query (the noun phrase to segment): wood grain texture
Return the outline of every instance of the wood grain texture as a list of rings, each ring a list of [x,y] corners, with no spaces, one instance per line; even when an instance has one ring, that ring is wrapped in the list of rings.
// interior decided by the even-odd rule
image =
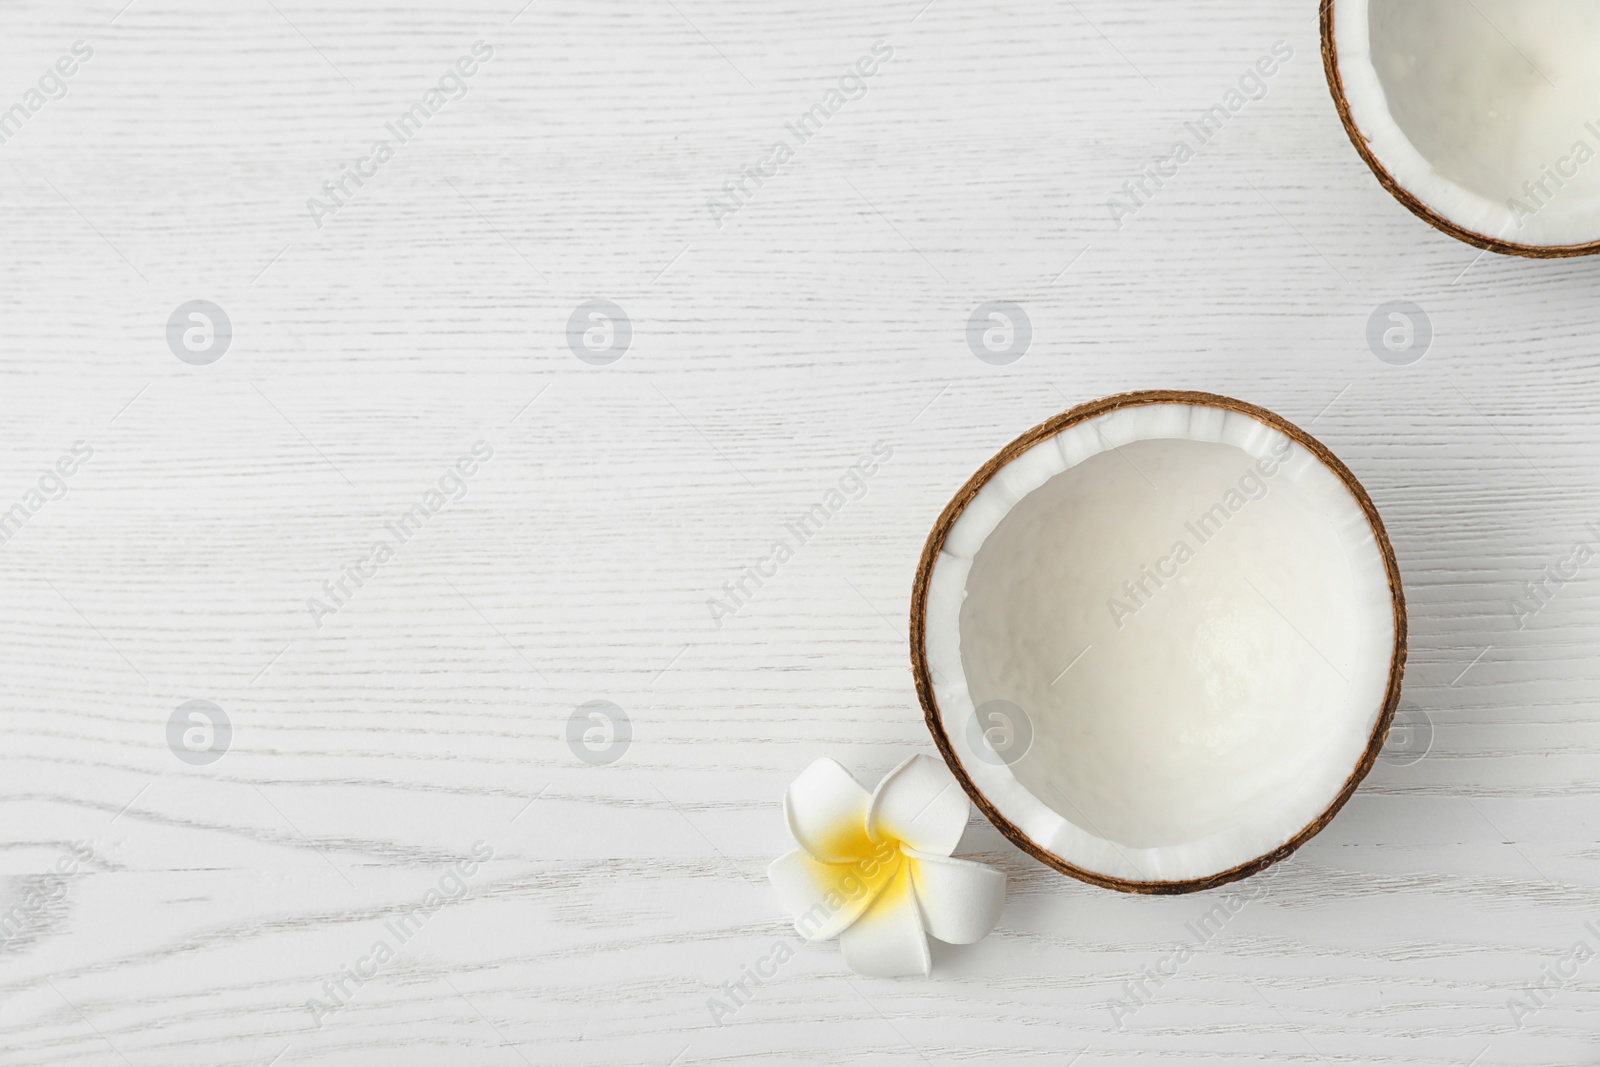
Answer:
[[[1283,0],[769,5],[743,0],[441,5],[117,2],[0,7],[0,108],[19,100],[78,39],[95,54],[0,150],[0,511],[80,440],[94,455],[0,550],[0,644],[7,666],[0,739],[0,898],[28,921],[0,946],[0,1063],[31,1065],[1057,1063],[1497,1065],[1596,1063],[1600,963],[1583,966],[1518,1025],[1506,1003],[1600,924],[1600,561],[1519,626],[1510,601],[1600,522],[1599,263],[1484,257],[1415,220],[1380,188],[1346,139],[1322,76],[1315,3]],[[870,780],[930,743],[911,687],[905,618],[922,539],[952,492],[1008,439],[1078,401],[1134,388],[1200,389],[1241,397],[1305,426],[1350,465],[1380,507],[1405,576],[1411,628],[1406,695],[1432,717],[1433,749],[1410,767],[1380,763],[1340,816],[1119,1027],[1109,1006],[1222,897],[1128,898],[1055,875],[975,820],[959,852],[1003,867],[1011,880],[1000,929],[979,946],[937,949],[932,979],[888,982],[847,976],[833,944],[805,949],[731,1019],[715,1023],[706,1002],[788,933],[763,869],[786,845],[782,789],[810,759],[831,754]],[[1121,229],[1106,203],[1281,39],[1295,56]],[[494,58],[319,229],[305,205],[481,38]],[[717,625],[706,606],[878,440],[894,457],[732,617]],[[306,1006],[480,840],[495,857],[320,1029]],[[320,628],[306,606],[480,440],[494,457]],[[719,228],[707,205],[881,39],[895,56]],[[183,764],[166,745],[168,717],[190,699],[213,700],[231,716],[232,749],[211,766]],[[167,316],[193,298],[221,304],[235,332],[222,360],[192,367],[167,350]],[[567,318],[592,297],[626,309],[633,344],[613,366],[587,366],[567,350]],[[1021,303],[1034,329],[1025,357],[997,368],[967,349],[967,316],[993,298]],[[1420,363],[1391,367],[1368,350],[1368,317],[1395,298],[1424,307],[1435,337]],[[568,716],[595,698],[626,709],[634,739],[615,764],[584,764],[565,743]],[[78,841],[94,852],[69,878],[47,876]]]

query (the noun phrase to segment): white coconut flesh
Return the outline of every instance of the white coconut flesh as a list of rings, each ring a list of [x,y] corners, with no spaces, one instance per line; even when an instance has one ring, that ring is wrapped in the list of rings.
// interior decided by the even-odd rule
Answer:
[[[1351,117],[1381,165],[1398,184],[1441,217],[1475,233],[1509,243],[1545,247],[1581,245],[1600,240],[1600,2],[1578,0],[1333,0],[1333,25],[1339,73]]]
[[[1293,840],[1337,799],[1365,754],[1386,698],[1396,623],[1383,555],[1367,516],[1346,483],[1304,446],[1246,414],[1205,406],[1167,403],[1120,409],[1071,426],[1016,457],[987,482],[954,523],[930,572],[923,642],[940,718],[964,772],[999,813],[1037,846],[1082,870],[1125,882],[1184,882],[1228,872]]]

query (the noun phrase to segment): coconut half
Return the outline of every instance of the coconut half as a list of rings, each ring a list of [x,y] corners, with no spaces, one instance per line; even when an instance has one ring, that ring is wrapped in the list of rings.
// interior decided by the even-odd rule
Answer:
[[[1323,0],[1321,24],[1324,65],[1332,94],[1351,140],[1382,183],[1407,208],[1441,230],[1472,245],[1502,253],[1544,258],[1600,253],[1600,2],[1577,0]]]
[[[1059,871],[1101,886],[1138,893],[1194,892],[1245,877],[1286,856],[1326,825],[1373,766],[1399,700],[1405,651],[1405,610],[1398,566],[1378,513],[1352,473],[1313,437],[1265,409],[1203,392],[1128,393],[1079,406],[1024,433],[981,468],[945,508],[927,540],[912,593],[911,646],[915,683],[934,741],[975,804],[1012,842]]]

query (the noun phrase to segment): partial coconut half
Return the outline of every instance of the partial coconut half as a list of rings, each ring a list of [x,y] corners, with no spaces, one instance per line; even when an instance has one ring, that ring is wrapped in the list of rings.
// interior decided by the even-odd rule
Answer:
[[[1323,0],[1321,22],[1324,65],[1332,94],[1351,140],[1386,189],[1422,219],[1466,243],[1501,253],[1544,258],[1600,253],[1600,2],[1578,0]]]
[[[1399,701],[1406,643],[1404,600],[1396,558],[1371,499],[1348,469],[1313,437],[1263,408],[1206,393],[1155,391],[1114,396],[1077,407],[1024,433],[983,466],[944,509],[926,542],[912,594],[911,647],[915,683],[934,741],[975,804],[1012,842],[1059,871],[1101,886],[1140,894],[1204,890],[1251,874],[1290,854],[1330,821],[1374,764]]]

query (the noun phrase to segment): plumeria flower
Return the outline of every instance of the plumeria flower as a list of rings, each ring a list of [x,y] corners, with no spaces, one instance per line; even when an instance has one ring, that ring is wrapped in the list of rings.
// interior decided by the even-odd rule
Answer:
[[[889,772],[870,795],[840,763],[826,758],[815,761],[791,783],[784,801],[789,830],[801,847],[773,861],[768,872],[786,907],[796,915],[795,929],[808,941],[839,937],[844,962],[856,973],[872,977],[927,976],[932,968],[927,934],[947,943],[970,944],[986,936],[997,922],[1004,900],[1005,874],[976,862],[950,858],[970,817],[968,798],[943,762],[918,754]]]

